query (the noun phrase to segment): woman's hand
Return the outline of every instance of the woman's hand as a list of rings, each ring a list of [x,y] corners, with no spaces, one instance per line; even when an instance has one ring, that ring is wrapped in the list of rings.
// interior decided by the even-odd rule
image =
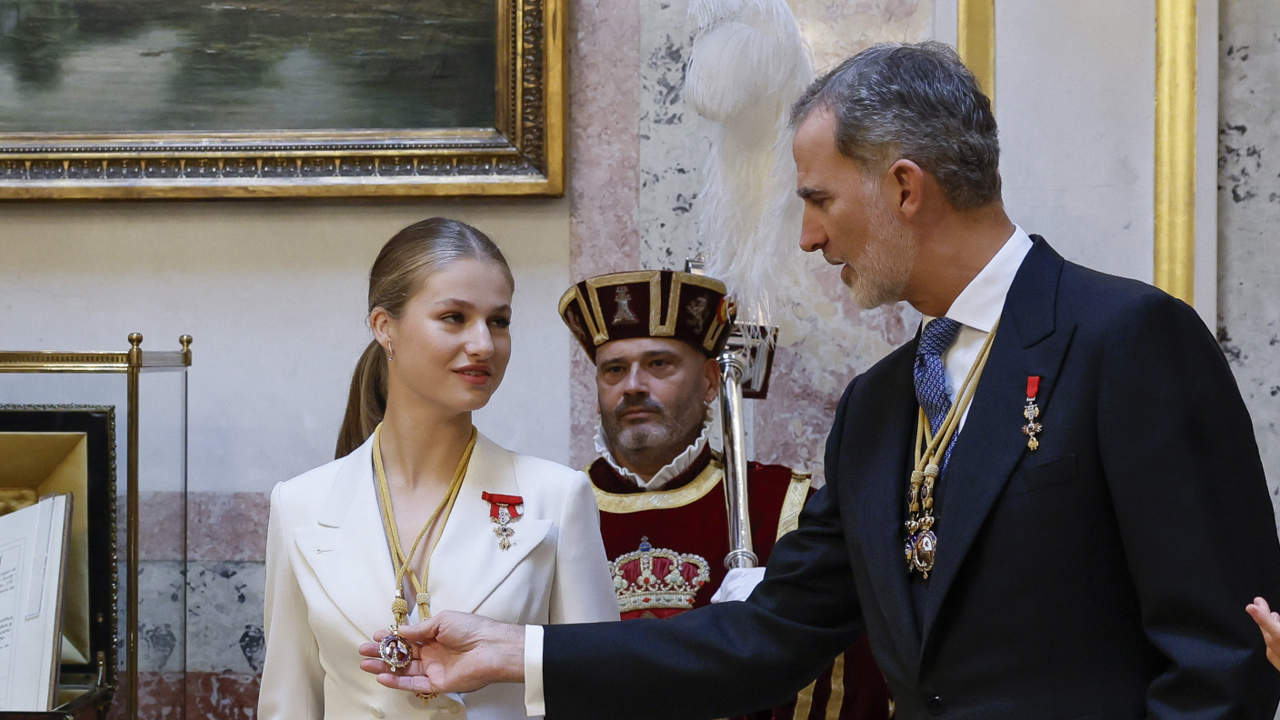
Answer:
[[[1271,610],[1266,600],[1261,597],[1255,597],[1252,603],[1246,607],[1246,611],[1260,628],[1267,648],[1266,655],[1271,664],[1280,670],[1280,614]]]

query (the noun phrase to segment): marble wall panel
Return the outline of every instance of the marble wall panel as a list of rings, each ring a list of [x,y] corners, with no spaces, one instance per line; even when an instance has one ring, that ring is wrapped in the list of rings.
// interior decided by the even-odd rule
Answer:
[[[177,673],[143,672],[139,676],[138,718],[145,720],[250,720],[255,719],[258,690],[258,676],[225,672],[221,673],[199,672]],[[108,714],[108,720],[126,720],[125,705],[122,697],[117,696]]]
[[[192,562],[153,560],[142,562],[139,575],[139,718],[233,719],[254,717],[264,654],[263,617],[264,567],[262,561]],[[113,717],[122,717],[124,701],[121,694],[113,705]],[[120,607],[120,636],[124,637],[124,607]],[[124,653],[120,652],[119,669],[123,683]],[[235,533],[233,525],[224,525],[227,537]]]
[[[261,561],[264,556],[271,495],[265,492],[239,492],[233,493],[193,492],[188,494],[187,506],[188,560],[205,562],[248,561]]]
[[[268,493],[190,493],[186,495],[188,561],[183,563],[183,494],[174,492],[152,492],[141,496],[141,565],[137,579],[139,595],[139,718],[253,718],[264,651],[262,621],[263,610],[265,533],[269,501]],[[121,553],[118,636],[124,638],[127,573]],[[123,695],[113,704],[113,717],[123,717]],[[122,681],[126,658],[122,648],[118,658]],[[118,541],[123,549],[123,524]]]
[[[684,102],[681,93],[695,29],[689,20],[687,0],[651,4],[642,17],[640,38],[638,162],[640,184],[636,207],[641,263],[643,267],[683,269],[686,260],[695,256],[701,249],[694,208],[703,179],[700,168],[709,148],[705,121]]]
[[[1221,3],[1219,55],[1219,146],[1218,167],[1219,279],[1218,336],[1253,419],[1255,431],[1271,489],[1273,505],[1280,507],[1280,407],[1280,380],[1275,371],[1280,356],[1280,305],[1274,300],[1280,283],[1280,248],[1275,241],[1275,231],[1280,225],[1280,115],[1275,100],[1280,94],[1280,15],[1273,0],[1235,0]]]
[[[139,522],[140,556],[142,560],[250,560],[261,560],[264,554],[269,507],[269,492],[196,492],[157,491],[139,493]],[[123,559],[126,526],[123,521],[126,499],[123,495],[118,497],[117,547]]]
[[[184,562],[165,560],[141,562],[137,579],[139,597],[138,626],[139,671],[154,672],[180,672],[185,669],[186,595]],[[124,637],[125,612],[123,605],[119,608],[120,638]],[[122,651],[119,656],[120,663],[124,663],[125,657]],[[121,603],[125,599],[122,590]]]
[[[789,4],[805,37],[812,49],[815,68],[820,72],[833,67],[845,58],[874,43],[892,41],[910,42],[928,39],[931,33],[934,8],[933,0],[789,0]]]
[[[265,653],[263,629],[263,605],[265,584],[264,563],[259,562],[242,562],[190,563],[188,568],[187,635],[188,642],[187,661],[188,671],[209,672],[230,672],[253,675],[261,672]]]
[[[635,211],[639,185],[638,146],[640,23],[643,3],[586,0],[572,4],[568,20],[569,108],[567,166],[570,203],[570,282],[599,274],[638,267],[639,245]],[[591,458],[595,419],[594,366],[577,347],[570,347],[570,462],[580,468]]]

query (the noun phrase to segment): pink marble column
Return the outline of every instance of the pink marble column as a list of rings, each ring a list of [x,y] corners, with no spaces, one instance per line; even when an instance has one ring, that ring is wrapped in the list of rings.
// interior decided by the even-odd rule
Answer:
[[[639,246],[635,215],[639,182],[637,166],[638,79],[641,9],[644,3],[586,0],[570,3],[568,58],[569,65],[568,190],[570,201],[570,279],[575,282],[589,276],[639,266]],[[581,467],[595,454],[591,441],[596,423],[594,367],[576,347],[572,350],[570,462]]]

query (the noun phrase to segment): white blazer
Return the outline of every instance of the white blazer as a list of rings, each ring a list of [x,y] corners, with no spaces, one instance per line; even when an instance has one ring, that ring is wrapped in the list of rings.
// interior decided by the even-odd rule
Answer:
[[[264,720],[374,717],[503,720],[525,717],[523,684],[499,684],[462,696],[466,714],[447,696],[426,704],[411,693],[384,688],[359,667],[358,645],[389,624],[396,583],[374,489],[370,439],[350,454],[278,485],[272,491],[266,560],[265,625],[266,655],[257,713]],[[434,613],[445,609],[476,613],[508,622],[538,624],[618,620],[618,610],[600,534],[598,512],[589,481],[583,473],[546,460],[512,453],[479,435],[462,486],[431,559],[428,587]],[[513,522],[512,547],[500,550],[489,507],[481,492],[522,495],[523,515]]]

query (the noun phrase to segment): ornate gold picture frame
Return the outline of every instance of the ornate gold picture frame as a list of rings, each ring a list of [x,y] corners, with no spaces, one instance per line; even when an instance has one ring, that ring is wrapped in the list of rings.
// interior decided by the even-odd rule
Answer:
[[[488,126],[381,129],[373,127],[296,130],[149,131],[144,129],[121,131],[0,132],[0,200],[44,199],[134,199],[490,195],[561,195],[564,187],[564,16],[567,0],[490,0],[496,5],[493,32],[496,47],[493,116]],[[304,0],[271,0],[275,9]]]

